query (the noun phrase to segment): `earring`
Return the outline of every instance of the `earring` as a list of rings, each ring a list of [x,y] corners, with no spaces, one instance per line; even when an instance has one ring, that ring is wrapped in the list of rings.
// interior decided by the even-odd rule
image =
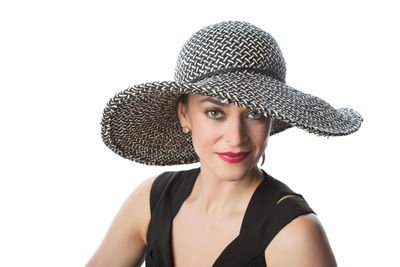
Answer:
[[[190,129],[186,126],[184,126],[182,130],[184,134],[188,134],[190,131]]]

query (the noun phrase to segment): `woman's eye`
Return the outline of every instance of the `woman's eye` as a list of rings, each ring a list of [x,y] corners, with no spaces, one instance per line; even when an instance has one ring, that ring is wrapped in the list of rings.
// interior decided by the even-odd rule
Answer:
[[[220,112],[216,110],[208,110],[207,112],[206,110],[206,114],[209,115],[207,116],[213,119],[220,119],[222,116],[221,112]]]
[[[263,116],[263,114],[257,111],[254,111],[250,112],[248,116],[253,119],[261,119]]]

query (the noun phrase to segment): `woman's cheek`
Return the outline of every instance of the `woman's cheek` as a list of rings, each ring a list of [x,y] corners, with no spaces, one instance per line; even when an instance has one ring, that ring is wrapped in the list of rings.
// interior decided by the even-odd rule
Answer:
[[[194,148],[196,152],[199,157],[206,154],[207,153],[213,153],[218,139],[216,128],[209,124],[207,125],[196,124],[196,128],[192,130],[192,139]]]

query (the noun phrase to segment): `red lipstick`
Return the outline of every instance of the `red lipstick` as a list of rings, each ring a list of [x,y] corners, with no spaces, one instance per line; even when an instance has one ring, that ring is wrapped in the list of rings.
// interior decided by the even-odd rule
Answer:
[[[224,153],[217,153],[217,155],[223,160],[232,163],[237,163],[242,161],[248,156],[250,152],[243,152],[235,153],[231,152],[228,152]]]

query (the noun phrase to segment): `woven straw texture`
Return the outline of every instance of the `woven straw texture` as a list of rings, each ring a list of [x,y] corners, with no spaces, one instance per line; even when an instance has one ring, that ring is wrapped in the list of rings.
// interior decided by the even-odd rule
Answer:
[[[145,83],[130,87],[114,96],[105,107],[101,124],[103,141],[112,150],[121,156],[139,163],[150,165],[171,165],[193,163],[199,160],[192,145],[191,134],[183,134],[176,112],[177,98],[182,94],[197,94],[215,97],[222,101],[262,112],[265,116],[275,118],[271,135],[278,133],[295,126],[314,134],[325,136],[339,136],[351,134],[359,129],[363,119],[357,111],[347,108],[336,109],[324,100],[297,90],[285,84],[286,67],[284,58],[274,38],[266,32],[250,23],[238,21],[227,21],[205,27],[190,37],[179,53],[173,81]]]

